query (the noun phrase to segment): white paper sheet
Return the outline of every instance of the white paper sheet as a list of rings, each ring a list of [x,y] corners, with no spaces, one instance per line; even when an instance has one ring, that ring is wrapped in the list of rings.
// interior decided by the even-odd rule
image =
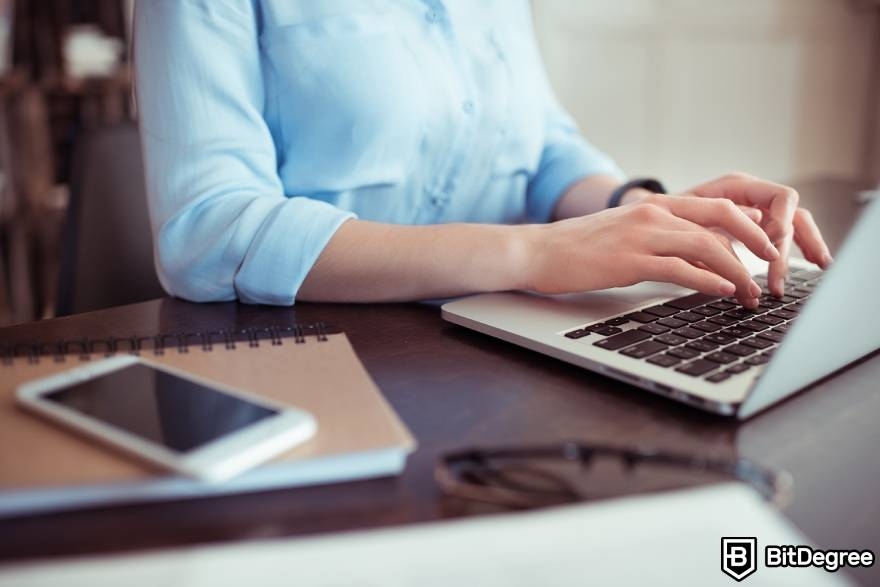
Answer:
[[[715,487],[525,513],[507,514],[393,529],[349,533],[316,538],[248,542],[226,545],[177,549],[147,554],[89,558],[38,564],[0,567],[0,586],[39,586],[92,587],[103,585],[134,587],[178,586],[201,587],[258,585],[423,587],[476,586],[484,587],[621,585],[680,586],[730,586],[738,584],[720,571],[721,536],[756,536],[758,541],[758,569],[741,584],[749,586],[826,586],[847,584],[840,572],[833,574],[814,568],[766,568],[763,564],[763,545],[809,543],[782,516],[767,507],[750,489],[734,483]]]

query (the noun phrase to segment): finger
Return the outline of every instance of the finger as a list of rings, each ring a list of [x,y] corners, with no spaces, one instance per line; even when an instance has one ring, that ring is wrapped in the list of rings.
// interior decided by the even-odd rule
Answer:
[[[787,239],[780,245],[780,257],[769,264],[768,275],[768,287],[773,295],[777,297],[784,295],[784,287],[785,281],[788,271],[788,259],[791,243],[791,239]]]
[[[741,209],[729,200],[686,196],[666,199],[666,205],[673,214],[704,227],[719,227],[742,242],[753,252],[758,256],[768,261],[775,260],[779,254],[776,248],[762,228],[757,224]]]
[[[795,212],[793,219],[793,224],[798,246],[803,251],[806,258],[810,261],[818,265],[823,269],[826,269],[832,261],[830,252],[811,214],[808,210],[799,207]]]
[[[680,257],[686,261],[703,263],[712,271],[736,286],[735,294],[741,303],[750,307],[762,290],[752,279],[748,271],[732,251],[721,244],[716,236],[707,230],[703,229],[698,232],[692,231],[672,231],[664,230],[661,237],[656,239],[654,250],[658,255]]]
[[[646,256],[638,263],[637,269],[644,280],[649,281],[656,281],[672,283],[710,295],[719,296],[730,296],[735,292],[736,286],[713,272],[699,268],[678,257]]]
[[[750,206],[738,205],[739,208],[754,222],[760,226],[763,216],[761,209],[754,207]]]
[[[759,295],[758,291],[761,287],[752,279],[753,285],[749,285],[750,289],[749,293],[756,292],[756,296],[749,296],[738,298],[741,304],[748,308],[755,308],[759,303],[757,295]],[[722,234],[710,231],[718,241],[738,262],[742,263],[742,262],[732,245],[729,238]],[[700,265],[704,265],[702,262]]]
[[[795,243],[801,251],[803,255],[804,259],[811,263],[819,264],[815,258],[813,258],[811,253],[809,249],[799,236],[797,232],[795,232],[793,239]]]
[[[799,198],[795,190],[787,186],[755,178],[744,174],[737,173],[724,176],[695,188],[691,191],[700,196],[710,198],[727,198],[737,204],[756,207],[766,210],[768,217],[764,219],[765,229],[772,242],[778,246],[782,241],[790,237],[792,222]]]

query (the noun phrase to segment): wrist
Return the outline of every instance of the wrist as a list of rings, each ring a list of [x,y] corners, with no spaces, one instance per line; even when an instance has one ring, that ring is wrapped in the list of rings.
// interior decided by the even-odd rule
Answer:
[[[534,289],[535,275],[539,267],[537,259],[541,244],[541,235],[548,225],[532,224],[505,227],[510,229],[508,247],[508,264],[506,272],[507,285],[502,289],[509,290],[529,290]]]

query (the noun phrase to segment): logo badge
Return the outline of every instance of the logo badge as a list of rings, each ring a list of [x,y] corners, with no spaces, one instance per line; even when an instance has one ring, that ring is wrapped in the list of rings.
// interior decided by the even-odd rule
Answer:
[[[757,569],[757,537],[722,537],[721,542],[721,570],[726,574],[738,582],[752,574]]]

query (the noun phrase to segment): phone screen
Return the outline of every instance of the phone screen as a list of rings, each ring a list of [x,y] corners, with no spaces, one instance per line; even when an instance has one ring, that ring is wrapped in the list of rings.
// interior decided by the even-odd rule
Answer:
[[[162,446],[179,453],[188,452],[278,413],[278,411],[178,376],[138,363],[44,395],[45,399]]]

